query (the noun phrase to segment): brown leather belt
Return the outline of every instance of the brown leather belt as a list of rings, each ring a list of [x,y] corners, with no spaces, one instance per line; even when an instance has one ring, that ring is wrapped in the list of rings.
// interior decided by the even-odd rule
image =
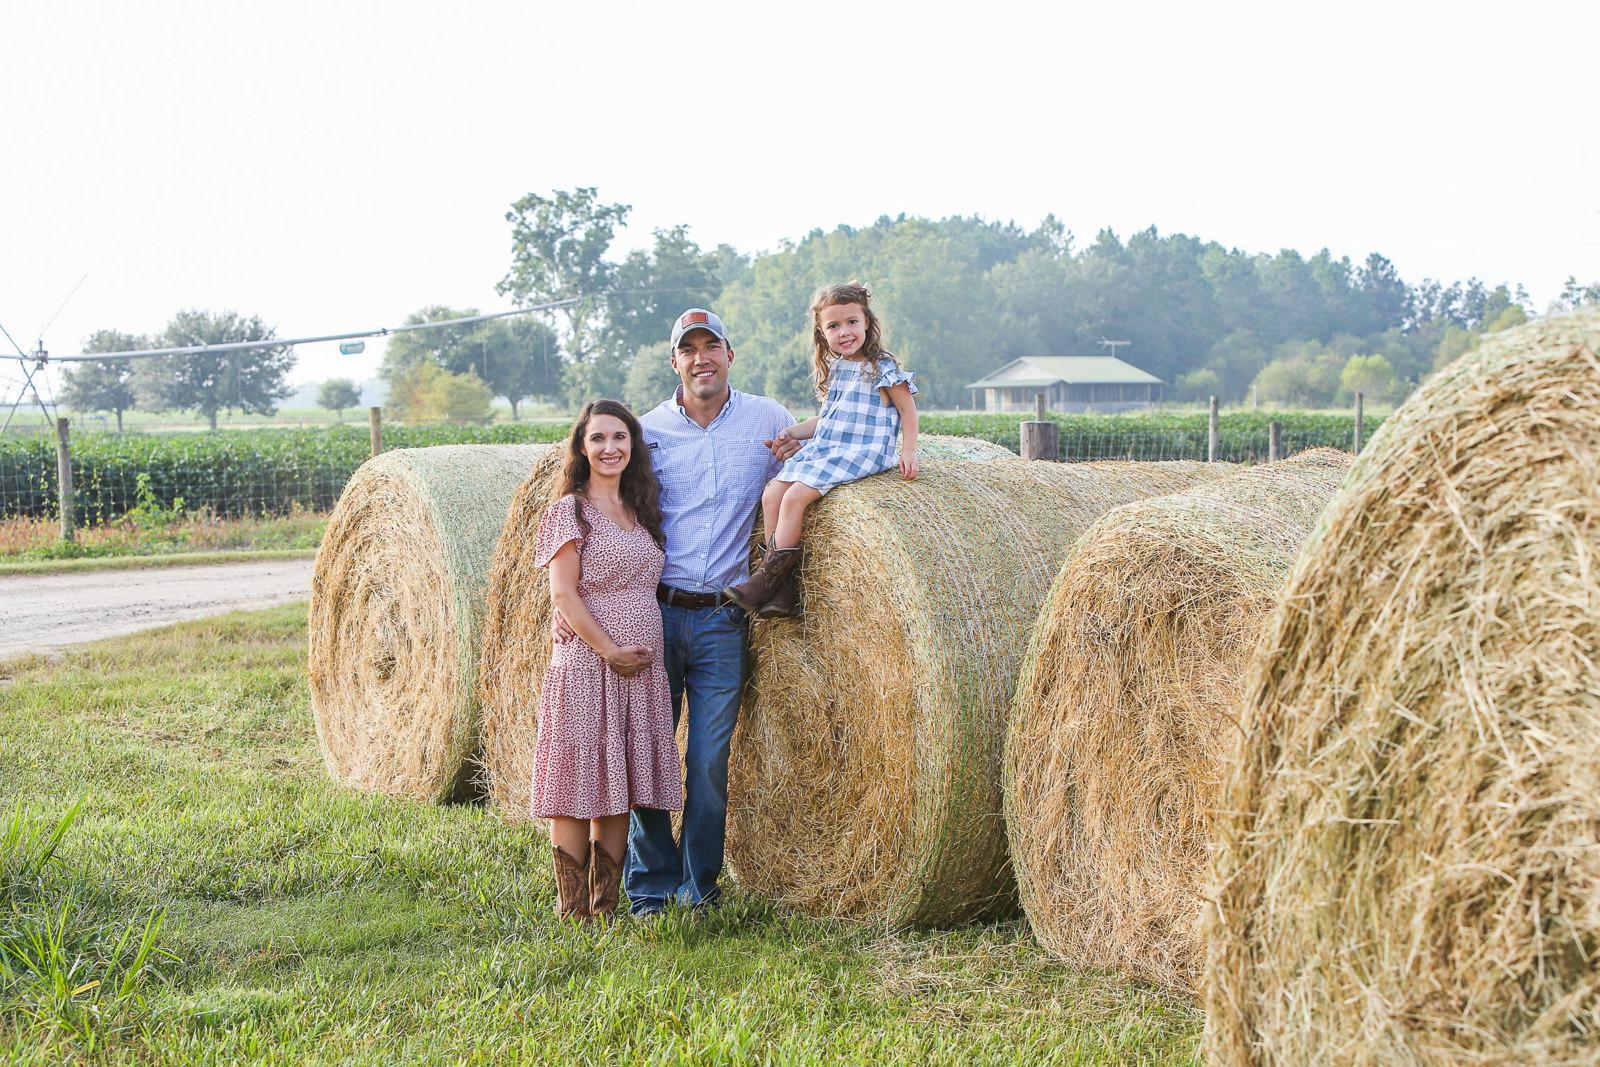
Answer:
[[[659,601],[667,605],[691,609],[697,609],[720,606],[728,602],[718,593],[698,593],[685,591],[663,584],[658,584],[656,594]]]

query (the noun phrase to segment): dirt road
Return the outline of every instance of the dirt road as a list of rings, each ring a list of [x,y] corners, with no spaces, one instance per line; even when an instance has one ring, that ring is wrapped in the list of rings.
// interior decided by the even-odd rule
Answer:
[[[308,598],[313,561],[308,558],[247,563],[176,567],[166,569],[89,572],[0,578],[0,656],[57,649],[64,646],[133,632],[141,629],[238,610],[260,608]]]

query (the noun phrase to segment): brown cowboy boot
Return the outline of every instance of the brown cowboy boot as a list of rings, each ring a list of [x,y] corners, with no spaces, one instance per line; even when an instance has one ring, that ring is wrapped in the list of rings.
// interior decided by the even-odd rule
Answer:
[[[623,872],[621,863],[610,855],[597,840],[591,842],[588,890],[588,900],[590,915],[601,918],[610,918],[618,906],[620,888]]]
[[[557,895],[556,911],[557,917],[583,920],[591,917],[588,883],[589,875],[589,865],[578,861],[558,845],[552,845]],[[591,861],[595,851],[591,847]]]
[[[723,590],[724,596],[749,612],[754,613],[768,603],[800,561],[800,550],[798,546],[793,548],[769,550],[754,574],[747,581]]]
[[[766,603],[759,607],[755,613],[759,618],[765,619],[798,617],[801,613],[798,584],[799,580],[801,548],[798,546],[790,551],[796,552],[796,562],[778,584],[776,590]]]

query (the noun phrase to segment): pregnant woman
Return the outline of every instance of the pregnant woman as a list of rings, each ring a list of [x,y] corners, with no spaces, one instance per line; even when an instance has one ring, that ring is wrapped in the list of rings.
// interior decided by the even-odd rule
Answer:
[[[634,414],[622,403],[603,399],[586,405],[574,425],[561,488],[539,522],[536,563],[549,568],[553,606],[578,639],[555,643],[540,695],[531,802],[532,816],[550,819],[558,915],[577,918],[611,915],[617,906],[629,812],[635,808],[681,810],[683,795],[663,653],[663,629],[655,592],[665,561],[659,490]]]

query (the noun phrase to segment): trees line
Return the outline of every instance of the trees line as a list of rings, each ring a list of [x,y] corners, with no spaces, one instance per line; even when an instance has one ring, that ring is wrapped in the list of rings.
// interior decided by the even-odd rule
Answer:
[[[855,277],[872,285],[892,349],[919,375],[926,407],[956,407],[967,401],[964,384],[1021,355],[1097,355],[1102,338],[1129,341],[1117,354],[1166,381],[1176,399],[1247,398],[1308,407],[1327,406],[1360,391],[1375,399],[1397,399],[1435,368],[1471,348],[1482,335],[1526,320],[1533,311],[1521,285],[1402,280],[1392,263],[1376,251],[1357,264],[1329,253],[1249,253],[1195,237],[1146,229],[1125,240],[1105,229],[1083,247],[1051,216],[1033,230],[973,217],[882,217],[870,226],[818,229],[769,253],[746,254],[724,244],[705,251],[679,226],[655,230],[651,246],[615,260],[610,249],[631,208],[603,202],[594,188],[522,196],[507,213],[513,236],[512,262],[496,288],[520,304],[581,298],[562,311],[390,337],[380,375],[389,388],[389,404],[402,419],[487,419],[494,396],[508,400],[515,418],[530,397],[572,404],[597,395],[621,396],[637,406],[653,405],[675,385],[666,347],[666,325],[686,306],[714,306],[730,327],[741,386],[803,408],[811,403],[807,302],[815,287]],[[84,364],[69,374],[64,399],[76,410],[121,412],[132,406],[196,409],[215,425],[219,410],[271,413],[284,396],[293,353],[281,347],[242,353],[162,357],[136,369],[126,361]],[[84,352],[272,337],[259,317],[185,310],[155,339],[102,330],[86,341]],[[1600,302],[1600,286],[1570,279],[1551,309]],[[477,309],[429,306],[406,318],[412,324],[469,316]],[[353,405],[348,384],[334,380],[319,399],[329,408]]]

